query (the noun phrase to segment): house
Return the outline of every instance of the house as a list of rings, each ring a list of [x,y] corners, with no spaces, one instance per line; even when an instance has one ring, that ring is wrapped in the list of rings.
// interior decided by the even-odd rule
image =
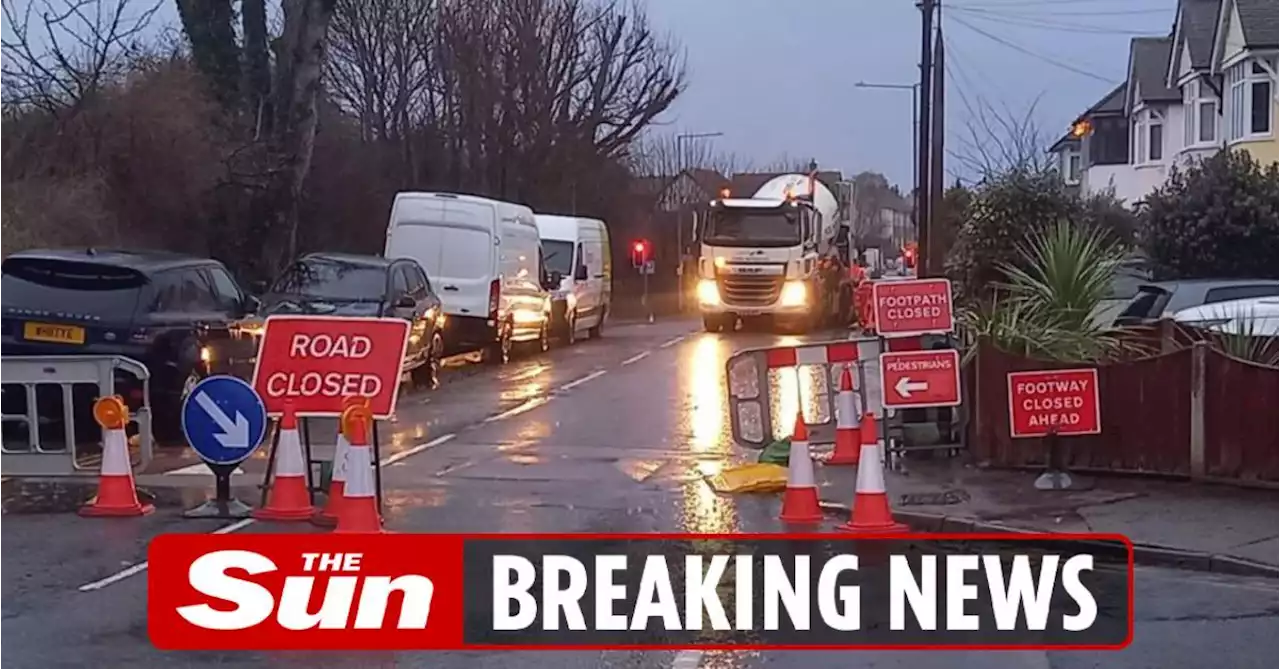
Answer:
[[[1064,180],[1084,194],[1093,193],[1113,188],[1119,198],[1135,197],[1134,172],[1130,163],[1130,126],[1126,112],[1128,86],[1123,84],[1112,89],[1074,121],[1068,134],[1054,144],[1050,151],[1056,155]],[[1079,165],[1077,169],[1070,168],[1074,164]]]
[[[1078,193],[1084,167],[1081,137],[1076,133],[1081,132],[1088,126],[1082,125],[1075,126],[1050,147],[1049,151],[1054,157],[1054,166],[1071,192]]]
[[[1180,147],[1175,163],[1185,164],[1212,154],[1222,147],[1224,140],[1222,132],[1220,86],[1212,72],[1214,41],[1222,0],[1180,0],[1175,21],[1172,47],[1167,67],[1166,84],[1169,88],[1179,90],[1182,99],[1183,123]]]
[[[1126,83],[1125,115],[1130,121],[1131,176],[1123,191],[1117,186],[1117,196],[1129,203],[1137,203],[1166,181],[1169,169],[1181,147],[1180,133],[1183,128],[1182,93],[1167,84],[1168,65],[1173,43],[1173,37],[1157,38],[1142,37],[1131,40],[1128,79]]]
[[[1214,26],[1209,71],[1220,83],[1222,131],[1227,148],[1246,150],[1264,166],[1278,160],[1276,125],[1277,93],[1277,35],[1280,24],[1275,0],[1221,0]]]

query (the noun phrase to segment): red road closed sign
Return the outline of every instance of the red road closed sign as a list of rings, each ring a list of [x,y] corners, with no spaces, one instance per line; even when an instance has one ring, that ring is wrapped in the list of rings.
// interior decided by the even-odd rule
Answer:
[[[280,415],[286,399],[293,401],[294,409],[299,416],[340,416],[344,398],[351,396],[369,397],[371,412],[379,419],[389,418],[394,413],[410,324],[401,319],[298,316],[272,316],[267,319],[255,366],[253,386],[263,399],[269,415]]]
[[[1015,438],[1039,437],[1054,433],[1062,436],[1096,434],[1101,433],[1098,375],[1096,368],[1013,372],[1008,374],[1008,389],[1011,436]]]
[[[898,409],[955,406],[960,404],[960,364],[958,350],[925,350],[881,353],[880,360],[882,402],[885,407]]]
[[[951,283],[946,279],[921,279],[898,281],[875,281],[872,285],[872,300],[876,330],[879,335],[901,336],[951,332],[954,328]]]

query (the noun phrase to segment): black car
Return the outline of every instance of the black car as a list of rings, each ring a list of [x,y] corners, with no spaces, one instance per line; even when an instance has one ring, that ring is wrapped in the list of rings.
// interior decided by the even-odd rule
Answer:
[[[121,355],[144,362],[151,374],[150,398],[154,436],[162,442],[180,438],[180,406],[188,391],[209,372],[211,351],[220,340],[229,339],[233,321],[257,310],[257,300],[243,292],[226,267],[215,260],[155,251],[91,249],[83,250],[33,250],[16,253],[4,259],[2,267],[2,341],[0,352],[5,356],[40,355]],[[132,377],[122,376],[116,382],[129,407],[135,410],[142,404],[142,389]]]
[[[433,388],[438,385],[439,368],[444,351],[441,302],[420,265],[411,259],[391,260],[376,256],[333,253],[314,253],[303,256],[289,266],[261,296],[261,315],[293,314],[404,318],[412,323],[404,366],[416,385]]]

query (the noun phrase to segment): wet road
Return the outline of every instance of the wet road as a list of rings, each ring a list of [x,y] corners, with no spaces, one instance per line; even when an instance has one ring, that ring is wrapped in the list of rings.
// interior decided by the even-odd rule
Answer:
[[[735,350],[793,340],[755,332],[709,336],[689,323],[618,326],[602,339],[516,361],[501,369],[472,367],[452,373],[440,391],[403,395],[397,421],[385,430],[384,473],[389,528],[405,532],[774,532],[778,500],[772,497],[719,497],[701,476],[751,456],[730,444],[723,375],[726,358]],[[145,549],[149,538],[163,532],[310,530],[251,523],[226,524],[180,520],[175,509],[163,509],[148,518],[99,523],[66,515],[8,516],[3,527],[3,631],[11,641],[9,659],[12,667],[147,666],[200,667],[482,667],[503,668],[644,667],[690,669],[697,667],[787,668],[952,667],[1012,668],[1278,666],[1276,582],[1140,568],[1137,589],[1138,628],[1133,648],[1121,653],[970,653],[770,652],[762,653],[628,652],[305,654],[160,653],[149,646],[145,624]],[[167,473],[200,487],[199,475]],[[325,426],[317,427],[317,441],[324,440]]]

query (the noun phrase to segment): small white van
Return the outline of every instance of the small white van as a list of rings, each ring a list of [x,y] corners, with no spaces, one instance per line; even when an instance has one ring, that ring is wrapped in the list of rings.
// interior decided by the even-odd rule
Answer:
[[[523,205],[472,196],[448,193],[402,192],[395,196],[386,237],[384,256],[390,259],[409,258],[420,263],[443,304],[445,349],[449,354],[481,350],[487,362],[506,363],[515,344],[524,344],[536,350],[548,350],[550,339],[550,300],[536,223],[532,210]]]
[[[560,282],[554,298],[553,322],[562,333],[567,343],[573,343],[584,330],[593,339],[601,336],[611,306],[612,271],[611,250],[607,227],[602,220],[568,216],[536,214],[536,220],[547,268],[553,279],[559,278]]]

